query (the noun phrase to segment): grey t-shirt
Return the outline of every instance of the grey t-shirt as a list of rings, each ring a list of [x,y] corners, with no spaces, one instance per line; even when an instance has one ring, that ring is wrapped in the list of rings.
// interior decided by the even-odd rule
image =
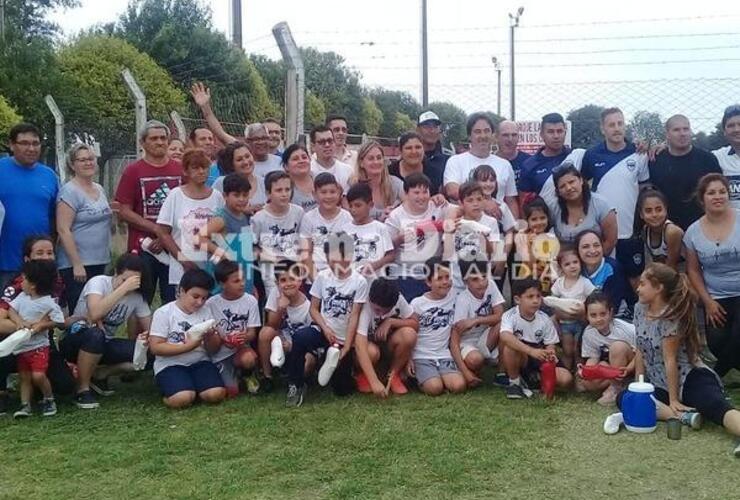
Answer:
[[[34,298],[23,292],[10,302],[10,307],[14,309],[23,320],[33,323],[39,320],[43,317],[48,314],[51,321],[60,324],[64,324],[64,316],[62,310],[52,297],[47,295]],[[22,343],[15,348],[14,353],[21,353],[30,351],[50,345],[48,331],[43,331],[32,335],[27,341]]]
[[[654,320],[647,317],[647,306],[638,302],[634,309],[634,320],[637,347],[642,353],[646,377],[656,387],[668,391],[668,385],[665,365],[663,355],[663,342],[664,338],[677,335],[678,322],[661,319]],[[677,364],[679,376],[679,396],[681,395],[684,382],[688,374],[694,366],[689,360],[685,345],[681,345],[677,354]],[[696,366],[703,366],[700,360]]]
[[[556,200],[548,203],[551,212],[552,222],[554,226],[556,235],[561,242],[566,242],[573,243],[580,232],[587,230],[594,230],[597,234],[602,235],[601,223],[609,213],[615,210],[602,196],[596,193],[591,193],[591,197],[588,208],[588,212],[580,224],[575,225],[565,224],[562,220],[560,207]]]
[[[99,184],[93,183],[99,195],[96,200],[91,199],[75,182],[69,181],[61,187],[58,198],[58,202],[64,202],[76,213],[71,229],[77,250],[83,265],[101,265],[110,263],[112,213],[105,192]],[[73,267],[63,245],[58,245],[57,250],[57,259],[59,270]]]
[[[708,293],[715,299],[719,299],[740,296],[740,212],[736,212],[735,225],[732,232],[724,241],[718,243],[710,240],[706,237],[701,227],[701,219],[693,223],[687,230],[683,239],[684,245],[690,250],[696,253],[701,268]]]
[[[312,193],[306,193],[297,188],[294,184],[293,189],[293,194],[290,202],[303,208],[304,212],[307,212],[317,207],[318,204]]]
[[[263,161],[255,161],[254,172],[255,176],[266,177],[270,172],[277,171],[283,171],[282,161],[280,157],[269,153],[267,159]]]
[[[402,201],[404,191],[403,190],[403,182],[398,177],[390,176],[392,199],[391,204],[386,207],[384,204],[376,203],[373,206],[370,211],[370,217],[373,219],[383,221],[385,220],[385,208],[396,208]]]
[[[139,292],[132,292],[125,295],[123,299],[116,303],[108,312],[102,321],[105,333],[108,338],[113,338],[119,326],[125,323],[132,314],[135,314],[137,318],[146,318],[152,315],[149,307]],[[92,278],[85,284],[74,312],[75,316],[87,317],[88,312],[87,299],[90,295],[98,295],[102,298],[110,295],[113,291],[113,277],[104,275],[100,275]]]

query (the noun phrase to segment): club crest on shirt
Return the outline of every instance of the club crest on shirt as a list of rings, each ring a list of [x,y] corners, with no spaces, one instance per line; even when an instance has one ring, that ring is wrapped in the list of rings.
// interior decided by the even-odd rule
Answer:
[[[168,343],[181,344],[185,342],[186,332],[193,326],[187,321],[182,321],[177,323],[178,331],[173,331],[169,332],[167,339]]]
[[[453,309],[445,309],[441,307],[432,307],[421,315],[419,319],[419,324],[420,328],[425,328],[435,330],[445,328],[451,324],[453,313]]]
[[[635,160],[631,159],[627,160],[626,161],[626,165],[629,171],[633,171],[636,168],[637,164]]]
[[[323,299],[323,303],[322,314],[330,317],[337,318],[349,313],[354,302],[355,292],[347,294],[343,294],[337,291],[336,287],[327,287],[327,297]]]
[[[354,243],[354,261],[358,262],[369,259],[372,256],[376,254],[380,237],[379,235],[375,235],[369,238],[360,238],[357,234],[353,235]]]
[[[273,225],[268,227],[269,234],[263,236],[263,246],[267,247],[276,252],[281,254],[285,254],[290,250],[294,249],[298,225],[294,224],[292,228],[286,229],[277,225]]]

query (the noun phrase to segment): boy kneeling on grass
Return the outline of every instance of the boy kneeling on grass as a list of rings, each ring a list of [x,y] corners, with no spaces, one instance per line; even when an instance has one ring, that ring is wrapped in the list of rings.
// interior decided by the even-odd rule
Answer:
[[[539,379],[540,364],[547,361],[554,361],[559,363],[555,349],[559,339],[555,326],[549,316],[540,310],[542,299],[541,285],[539,281],[529,278],[512,281],[512,293],[516,306],[503,313],[500,330],[501,355],[509,380],[509,384],[506,389],[507,398],[514,399],[530,398],[533,394],[521,377],[522,374],[529,379]],[[556,388],[567,389],[573,381],[571,373],[562,366],[556,366]]]
[[[367,300],[369,287],[366,279],[352,268],[353,250],[353,239],[346,233],[338,233],[327,238],[324,248],[328,263],[328,268],[318,273],[310,290],[311,300],[310,312],[314,325],[300,330],[294,334],[292,348],[288,358],[288,390],[286,401],[287,407],[299,407],[303,402],[307,390],[304,374],[306,355],[320,348],[327,348],[326,358],[319,372],[318,381],[323,386],[330,382],[334,393],[339,396],[349,395],[354,389],[355,383],[352,377],[352,349],[361,310]]]
[[[489,262],[484,260],[461,260],[459,264],[466,289],[458,294],[455,304],[454,322],[451,334],[450,349],[453,358],[462,372],[468,387],[475,387],[481,383],[480,374],[485,362],[498,362],[498,353],[499,329],[505,301],[491,275]]]
[[[368,302],[363,306],[355,340],[356,360],[361,371],[355,378],[358,391],[364,393],[374,393],[377,397],[386,398],[389,390],[398,395],[405,395],[408,391],[401,378],[416,343],[419,322],[412,308],[401,294],[397,282],[382,278],[377,278],[370,287]],[[381,346],[384,346],[391,358],[387,386],[380,382],[375,369],[381,357]]]
[[[151,353],[156,356],[154,366],[155,381],[162,394],[165,405],[171,408],[184,408],[189,406],[198,398],[207,403],[220,403],[226,396],[226,390],[217,367],[210,360],[204,345],[205,336],[187,333],[191,328],[213,319],[209,308],[204,306],[214,283],[212,278],[203,270],[192,269],[185,272],[179,284],[179,296],[175,302],[171,302],[157,309],[153,315],[149,340]]]
[[[441,395],[445,390],[455,393],[464,392],[466,387],[465,380],[450,353],[450,333],[453,321],[456,293],[452,286],[452,273],[451,264],[436,256],[425,263],[426,281],[429,291],[411,301],[411,306],[420,321],[417,341],[408,370],[410,375],[415,377],[421,389],[425,394],[433,396]]]

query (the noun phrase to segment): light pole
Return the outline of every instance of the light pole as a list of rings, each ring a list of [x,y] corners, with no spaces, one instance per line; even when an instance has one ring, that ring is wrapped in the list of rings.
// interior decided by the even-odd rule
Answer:
[[[519,25],[519,21],[524,9],[523,7],[519,7],[516,14],[509,13],[510,27],[510,120],[515,120],[515,43],[514,45],[515,30]]]
[[[501,117],[501,74],[502,70],[501,65],[496,56],[492,57],[492,62],[497,75],[497,115]]]
[[[428,60],[428,47],[427,24],[427,0],[422,0],[421,3],[421,78],[421,88],[422,106],[426,109],[428,105],[429,89]]]

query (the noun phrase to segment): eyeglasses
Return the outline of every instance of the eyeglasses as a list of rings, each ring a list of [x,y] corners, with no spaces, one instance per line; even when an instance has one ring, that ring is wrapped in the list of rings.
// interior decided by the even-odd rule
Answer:
[[[250,142],[265,142],[269,140],[269,137],[255,137],[247,139]]]
[[[317,144],[322,145],[329,145],[334,143],[334,139],[332,138],[328,138],[326,139],[321,139],[316,141]]]
[[[22,147],[31,148],[37,148],[41,145],[40,141],[19,141],[13,143],[15,144]]]
[[[84,157],[80,158],[76,158],[75,157],[74,162],[85,163],[95,163],[96,159],[93,157]]]

